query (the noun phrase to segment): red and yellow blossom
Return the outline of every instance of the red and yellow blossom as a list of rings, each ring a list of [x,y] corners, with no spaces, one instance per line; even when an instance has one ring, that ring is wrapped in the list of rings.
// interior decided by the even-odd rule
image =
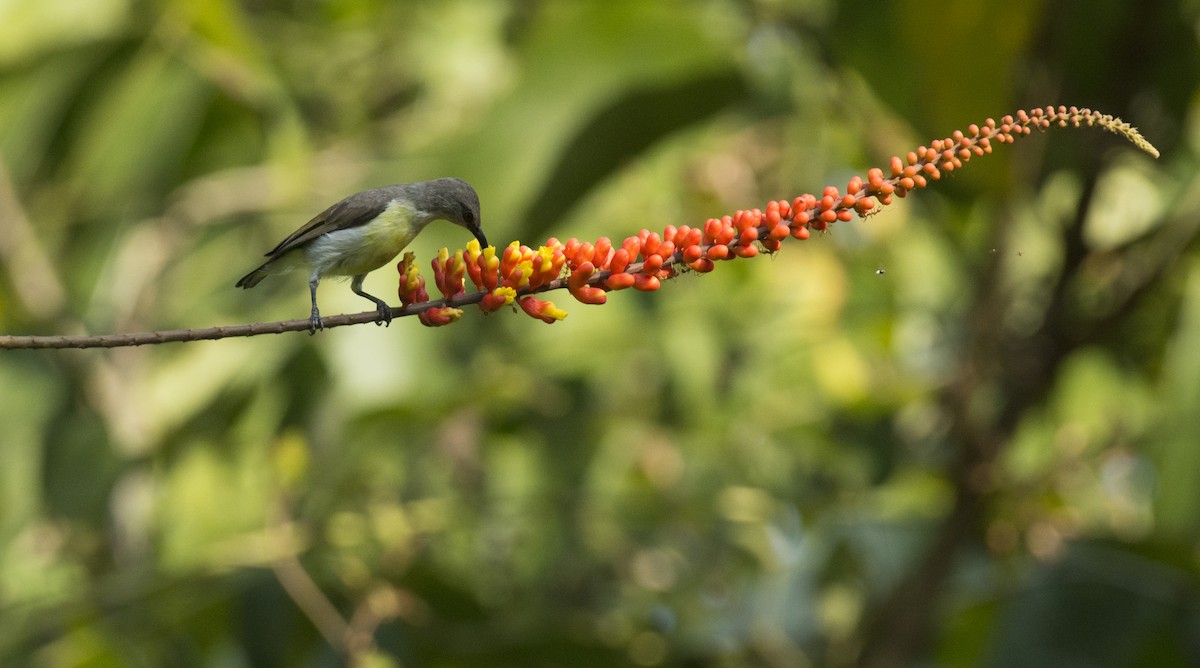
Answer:
[[[435,283],[445,298],[420,312],[422,323],[433,326],[455,321],[462,313],[453,306],[476,302],[484,312],[492,312],[514,303],[530,316],[551,324],[566,317],[566,312],[531,294],[564,287],[581,304],[606,304],[607,293],[631,288],[647,292],[659,290],[663,281],[685,271],[708,273],[720,262],[778,251],[786,239],[807,240],[813,232],[825,232],[833,224],[871,215],[894,201],[965,165],[971,158],[992,152],[995,143],[1010,143],[1034,130],[1060,126],[1098,126],[1121,135],[1156,158],[1159,153],[1133,127],[1119,119],[1086,109],[1060,106],[1041,108],[974,125],[890,160],[888,174],[878,167],[868,171],[865,179],[855,175],[842,191],[830,185],[819,193],[769,201],[764,206],[710,219],[698,227],[668,225],[661,231],[642,230],[617,244],[606,236],[590,242],[572,238],[563,243],[553,237],[536,249],[514,242],[502,249],[480,247],[476,240],[468,243],[465,251],[441,251],[433,262]],[[401,299],[406,307],[429,300],[409,252],[401,263]],[[469,279],[479,292],[464,294],[464,277]]]

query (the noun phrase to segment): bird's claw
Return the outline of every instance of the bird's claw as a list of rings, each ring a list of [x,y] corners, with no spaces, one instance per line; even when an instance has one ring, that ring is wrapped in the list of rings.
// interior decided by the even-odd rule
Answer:
[[[389,307],[386,303],[379,303],[377,310],[378,317],[376,321],[377,326],[382,325],[391,327],[389,326],[393,318],[390,305]]]
[[[315,310],[310,317],[310,336],[314,335],[319,330],[323,330],[324,328],[323,320]]]

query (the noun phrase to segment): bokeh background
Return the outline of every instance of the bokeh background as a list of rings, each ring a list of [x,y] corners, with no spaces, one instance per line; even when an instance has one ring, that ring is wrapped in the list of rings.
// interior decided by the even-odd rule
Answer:
[[[865,221],[849,222],[779,253],[672,280],[657,294],[617,293],[601,308],[553,295],[571,316],[551,327],[521,315],[467,313],[459,324],[433,331],[411,320],[300,334],[103,351],[6,351],[0,354],[0,664],[18,666],[411,666],[1200,665],[1200,3],[1190,0],[839,3],[831,1],[582,2],[318,0],[11,0],[0,4],[0,332],[28,334],[137,331],[306,317],[309,300],[302,276],[275,278],[247,293],[232,286],[280,238],[336,199],[370,186],[457,174],[477,186],[490,240],[619,237],[821,190],[972,122],[1052,102],[1090,106],[1133,121],[1164,153],[1158,162],[1102,130],[1056,130],[1004,148]],[[464,245],[464,231],[441,222],[413,245],[424,267],[438,247]],[[325,314],[368,310],[344,285],[326,282],[320,297]],[[367,290],[395,301],[396,273],[389,266],[369,276]]]

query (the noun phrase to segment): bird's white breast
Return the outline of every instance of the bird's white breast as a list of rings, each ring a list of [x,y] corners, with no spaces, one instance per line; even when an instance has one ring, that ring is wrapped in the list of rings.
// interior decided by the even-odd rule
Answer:
[[[353,276],[367,273],[382,266],[397,256],[423,228],[426,222],[410,206],[393,201],[376,218],[364,225],[328,233],[311,242],[306,249],[305,255],[314,272],[322,276]]]

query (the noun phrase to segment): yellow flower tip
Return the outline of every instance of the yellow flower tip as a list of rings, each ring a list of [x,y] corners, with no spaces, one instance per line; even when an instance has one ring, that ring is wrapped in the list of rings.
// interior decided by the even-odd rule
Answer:
[[[518,264],[517,268],[520,273],[520,276],[517,287],[522,288],[526,287],[530,284],[530,279],[533,273],[533,268],[531,260],[525,260]]]
[[[567,316],[567,312],[556,307],[552,302],[540,300],[532,296],[525,296],[516,302],[526,314],[543,322],[549,324],[562,320]]]
[[[492,294],[504,298],[504,305],[508,305],[514,302],[516,297],[516,292],[515,288],[508,286],[500,286],[491,292]]]
[[[477,239],[471,239],[466,245],[466,252],[470,258],[478,257],[482,250]]]
[[[410,292],[414,291],[420,287],[421,279],[418,268],[415,261],[415,253],[409,252],[404,255],[403,261],[404,271],[403,281],[406,291]]]
[[[438,251],[437,257],[439,261],[444,264],[449,258],[450,254],[449,253],[448,248],[444,247]]]
[[[434,308],[419,313],[418,318],[421,323],[428,327],[438,327],[447,325],[458,321],[463,313],[461,309],[446,307]]]

